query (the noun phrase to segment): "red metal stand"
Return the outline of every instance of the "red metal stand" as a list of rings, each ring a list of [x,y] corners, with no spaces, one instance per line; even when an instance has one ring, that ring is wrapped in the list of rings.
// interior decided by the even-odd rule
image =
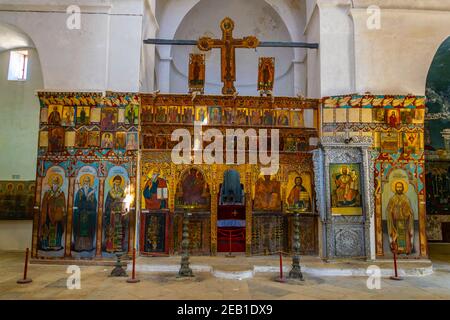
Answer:
[[[132,270],[132,277],[128,279],[127,278],[127,283],[137,283],[141,281],[135,277],[135,268],[136,254],[136,250],[137,249],[133,248],[133,253]]]
[[[280,269],[280,277],[275,280],[278,282],[282,282],[282,283],[286,282],[286,280],[283,276],[283,264],[282,255],[282,251],[279,251],[279,255]]]
[[[398,280],[403,280],[402,278],[398,276],[397,259],[397,251],[398,247],[396,242],[394,240],[391,245],[392,253],[393,251],[394,267],[394,276],[391,276],[390,279],[393,280],[400,281]]]
[[[32,281],[32,279],[28,279],[27,277],[28,267],[29,249],[28,247],[26,250],[25,263],[24,268],[24,272],[23,279],[20,279],[16,282],[19,284],[24,284],[31,283]]]

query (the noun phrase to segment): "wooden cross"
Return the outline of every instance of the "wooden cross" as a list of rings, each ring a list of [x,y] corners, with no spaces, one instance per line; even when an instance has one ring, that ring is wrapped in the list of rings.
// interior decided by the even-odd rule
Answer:
[[[254,36],[248,36],[241,39],[234,39],[232,34],[234,27],[234,23],[232,19],[227,17],[221,22],[220,26],[222,31],[222,39],[213,39],[209,37],[201,37],[198,41],[197,45],[200,50],[204,51],[208,51],[214,48],[218,48],[221,49],[221,77],[224,84],[222,90],[222,94],[231,95],[235,93],[234,81],[236,80],[235,51],[236,48],[256,48],[259,44],[259,40]]]

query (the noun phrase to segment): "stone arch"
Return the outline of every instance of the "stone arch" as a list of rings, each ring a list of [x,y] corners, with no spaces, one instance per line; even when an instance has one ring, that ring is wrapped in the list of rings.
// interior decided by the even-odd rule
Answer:
[[[42,83],[44,83],[44,73],[42,68],[41,59],[39,55],[39,51],[32,38],[29,33],[25,32],[22,28],[10,23],[0,21],[0,53],[7,51],[21,49],[34,49],[36,52],[36,60],[40,70],[41,70]]]
[[[284,28],[286,28],[288,36],[284,41],[304,41],[303,29],[306,24],[305,19],[305,4],[300,1],[274,0],[265,0],[264,4],[270,8],[274,15],[278,16]],[[204,2],[201,0],[189,0],[181,2],[168,1],[164,8],[160,10],[160,26],[158,37],[165,39],[177,39],[177,35],[184,20],[197,8]],[[178,66],[174,60],[174,46],[157,46],[157,53],[159,57],[159,61],[158,65],[160,90],[168,92],[172,90],[173,87],[177,88],[183,86],[187,76],[187,72]],[[293,51],[292,58],[288,58],[294,63],[288,63],[286,67],[280,68],[277,72],[277,78],[279,79],[289,74],[298,72],[293,64],[299,62],[303,63],[305,55],[305,49],[294,49],[283,49]],[[257,90],[252,88],[257,81],[250,78],[246,81],[237,85],[245,90]],[[221,89],[221,82],[215,78],[214,81],[208,81],[211,88],[214,88],[214,92]],[[179,78],[180,85],[169,85],[170,77]],[[296,75],[291,75],[293,83],[296,78]],[[218,20],[216,33],[219,32]],[[298,90],[293,86],[292,91]],[[296,92],[289,92],[290,96]],[[260,48],[261,52],[266,48]],[[261,39],[264,40],[275,40],[273,39]]]

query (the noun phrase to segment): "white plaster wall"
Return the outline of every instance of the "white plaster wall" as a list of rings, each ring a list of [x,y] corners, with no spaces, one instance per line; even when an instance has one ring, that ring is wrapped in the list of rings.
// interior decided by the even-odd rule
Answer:
[[[321,98],[321,69],[320,58],[322,49],[320,42],[320,17],[319,10],[317,7],[312,13],[312,15],[308,22],[307,27],[305,31],[306,37],[307,42],[312,43],[319,43],[319,50],[307,50],[307,75],[306,79],[307,85],[306,92],[306,96],[312,98]]]
[[[35,49],[28,49],[29,53],[28,77],[27,81],[7,81],[10,51],[4,51],[0,53],[0,112],[1,116],[0,135],[0,180],[12,180],[12,175],[18,175],[20,180],[35,180],[36,169],[39,111],[39,103],[34,90],[42,88],[43,83],[38,54]],[[23,250],[27,247],[31,248],[32,220],[24,221],[0,221],[0,250]]]
[[[22,251],[29,247],[31,251],[32,233],[32,220],[25,220],[23,221],[0,221],[0,251]]]
[[[4,51],[0,53],[0,112],[1,116],[0,135],[0,180],[11,180],[13,175],[20,175],[19,180],[35,180],[39,117],[39,102],[35,94],[35,90],[42,88],[43,83],[38,54],[35,49],[28,49],[29,53],[29,58],[28,79],[25,81],[7,81],[10,57],[10,51]]]
[[[374,93],[393,94],[407,94],[424,95],[427,75],[436,51],[442,43],[450,34],[450,7],[438,7],[436,2],[430,1],[437,5],[430,8],[433,10],[381,9],[381,30],[369,30],[366,26],[367,14],[365,9],[353,9],[352,13],[355,23],[355,41],[356,91],[361,92],[370,91]],[[449,0],[441,2],[450,4]]]
[[[0,22],[10,23],[25,32],[33,41],[40,55],[44,81],[44,89],[51,90],[102,90],[135,91],[139,90],[139,68],[140,64],[143,0],[99,0],[95,1],[79,0],[48,1],[43,5],[42,1],[22,0],[18,1],[0,0]],[[66,26],[66,22],[69,16],[66,12],[66,8],[73,4],[81,6],[81,30],[69,30]]]
[[[354,92],[355,85],[354,68],[354,54],[353,23],[352,18],[349,13],[351,2],[346,0],[323,0],[318,2],[320,17],[320,93],[322,97],[332,95],[346,94]]]
[[[141,55],[140,80],[140,92],[151,92],[155,90],[155,84],[156,46],[147,44],[142,46]],[[156,17],[156,0],[149,0],[145,2],[145,9],[143,19],[143,25],[142,38],[145,39],[151,38],[155,38],[159,27]]]

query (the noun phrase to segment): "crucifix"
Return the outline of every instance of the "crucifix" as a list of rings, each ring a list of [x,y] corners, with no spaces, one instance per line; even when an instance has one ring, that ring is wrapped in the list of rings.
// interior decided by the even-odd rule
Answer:
[[[221,22],[220,26],[222,31],[222,39],[213,39],[209,37],[201,37],[197,43],[198,48],[203,51],[208,51],[214,48],[218,48],[221,49],[221,77],[224,84],[222,90],[222,94],[227,95],[231,95],[235,93],[236,89],[234,86],[234,81],[236,80],[235,49],[240,48],[256,48],[259,44],[259,40],[254,36],[248,36],[241,39],[237,39],[233,38],[234,23],[232,19],[227,17]]]

